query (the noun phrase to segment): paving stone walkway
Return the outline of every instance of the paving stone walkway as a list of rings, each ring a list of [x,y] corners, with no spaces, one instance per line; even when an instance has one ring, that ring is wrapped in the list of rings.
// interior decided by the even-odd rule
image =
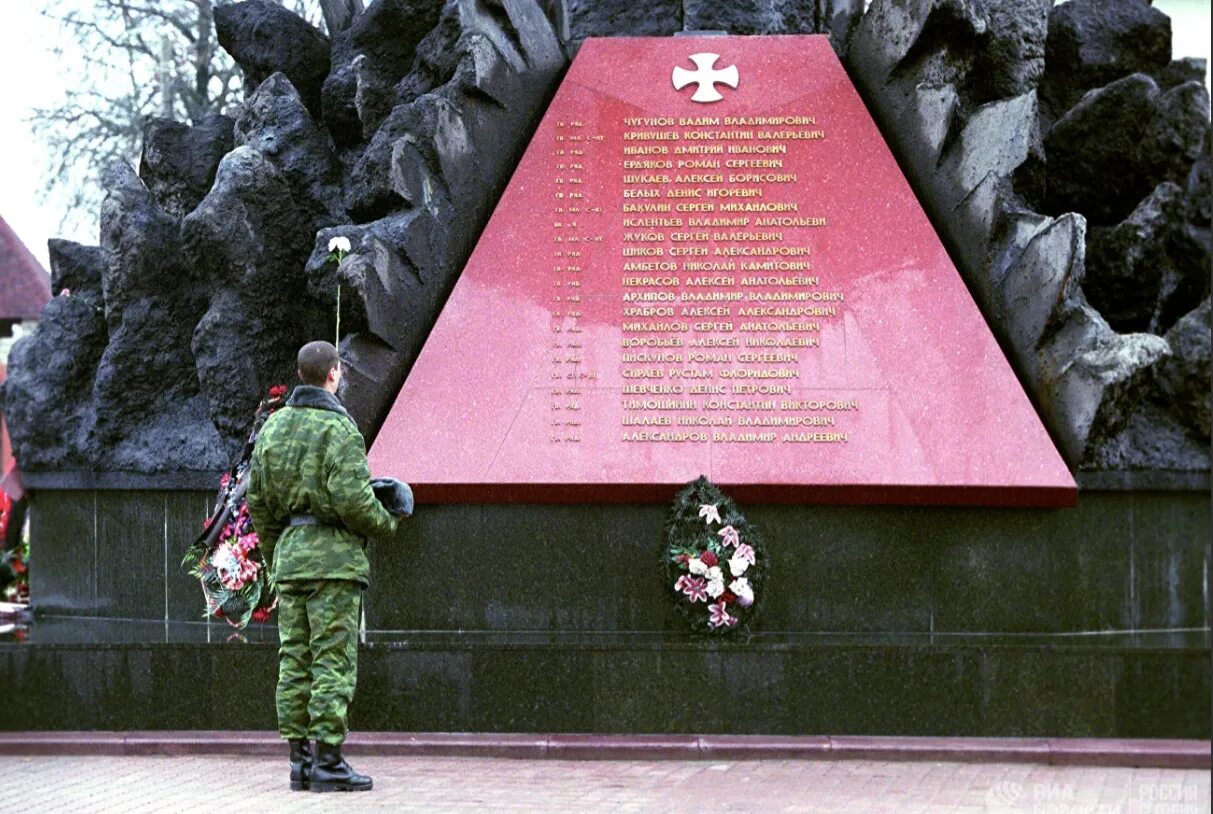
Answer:
[[[374,777],[376,790],[361,794],[291,793],[287,788],[285,758],[197,756],[159,757],[0,756],[0,786],[12,811],[46,814],[228,812],[467,812],[684,813],[844,812],[851,814],[934,812],[992,812],[998,814],[1203,814],[1210,809],[1210,774],[1206,771],[1002,764],[852,761],[579,761],[444,757],[361,757],[353,765]]]

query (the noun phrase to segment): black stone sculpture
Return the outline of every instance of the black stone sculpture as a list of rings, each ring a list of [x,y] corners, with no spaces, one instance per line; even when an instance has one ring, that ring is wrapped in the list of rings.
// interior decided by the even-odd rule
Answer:
[[[107,174],[100,246],[51,241],[54,293],[36,330],[14,346],[0,399],[19,460],[27,471],[215,472],[224,468],[247,434],[246,419],[269,385],[293,380],[293,351],[304,340],[334,337],[339,286],[346,402],[369,439],[374,436],[485,223],[571,53],[586,36],[659,35],[712,28],[738,34],[829,33],[913,180],[1068,460],[1084,469],[1209,469],[1209,99],[1202,60],[1172,59],[1169,18],[1142,0],[1076,0],[1054,7],[1050,0],[874,2],[865,14],[862,0],[657,0],[644,4],[612,0],[376,0],[332,40],[274,1],[246,0],[215,6],[216,35],[245,72],[246,100],[230,116],[212,115],[190,125],[155,118],[147,124],[139,170],[119,166]],[[336,235],[349,238],[353,250],[338,270],[327,244]]]
[[[1080,469],[1208,471],[1209,465],[1208,333],[1210,245],[1209,100],[1203,60],[1172,60],[1170,19],[1143,0],[1076,0],[1055,6],[1048,0],[1009,0],[995,4],[964,0],[939,0],[911,5],[875,0],[844,47],[845,60],[915,184],[1069,463]]]

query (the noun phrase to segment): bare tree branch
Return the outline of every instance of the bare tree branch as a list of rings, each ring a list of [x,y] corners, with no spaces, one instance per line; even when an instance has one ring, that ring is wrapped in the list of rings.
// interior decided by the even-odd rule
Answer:
[[[43,197],[62,208],[61,225],[95,226],[103,193],[99,179],[106,166],[115,159],[135,163],[139,157],[144,123],[152,116],[165,116],[192,123],[213,112],[228,112],[229,106],[240,103],[243,80],[241,70],[217,44],[212,15],[214,6],[233,0],[48,0],[43,14],[60,25],[61,40],[51,49],[63,64],[72,85],[61,97],[32,113],[32,131],[47,149]],[[322,24],[321,0],[278,0],[314,25]],[[347,7],[360,7],[360,0],[338,0]]]
[[[353,22],[356,16],[364,10],[363,0],[319,0],[322,13],[330,36],[334,36],[349,27]]]

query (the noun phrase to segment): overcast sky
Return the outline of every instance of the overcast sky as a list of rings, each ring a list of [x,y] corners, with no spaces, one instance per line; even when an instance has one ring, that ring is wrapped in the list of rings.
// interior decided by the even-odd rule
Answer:
[[[35,142],[25,121],[34,107],[49,104],[60,98],[79,70],[79,65],[57,64],[50,50],[59,37],[57,26],[41,17],[40,10],[44,4],[35,0],[0,0],[0,30],[6,33],[4,47],[0,49],[0,149],[0,213],[43,265],[47,266],[46,239],[55,236],[92,244],[98,241],[94,230],[72,234],[59,229],[61,213],[39,201],[38,196],[47,160],[40,145]],[[1154,5],[1173,17],[1174,56],[1200,56],[1208,58],[1210,53],[1210,0],[1155,0]]]
[[[56,25],[42,18],[39,11],[43,3],[23,0],[0,0],[0,30],[5,31],[5,45],[0,51],[0,144],[0,213],[43,265],[47,267],[46,240],[59,234],[59,214],[42,205],[37,198],[46,161],[43,152],[34,141],[24,120],[33,108],[60,97],[71,78],[70,66],[57,66],[49,49],[58,37]],[[96,243],[96,234],[61,235],[89,243]]]

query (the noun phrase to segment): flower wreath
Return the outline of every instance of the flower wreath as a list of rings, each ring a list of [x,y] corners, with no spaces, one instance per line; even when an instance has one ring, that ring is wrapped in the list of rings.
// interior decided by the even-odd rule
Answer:
[[[268,416],[284,405],[287,387],[276,384],[258,407],[249,439],[236,465],[221,477],[216,505],[201,534],[188,549],[181,565],[199,580],[205,603],[204,616],[224,619],[235,628],[242,629],[251,621],[267,622],[277,604],[277,596],[269,582],[268,569],[251,522],[246,496],[252,452],[257,437]]]
[[[662,558],[666,588],[671,594],[679,611],[696,632],[724,634],[752,625],[758,614],[769,562],[761,537],[756,527],[748,523],[732,499],[704,476],[681,489],[675,500],[666,524],[666,543]]]

